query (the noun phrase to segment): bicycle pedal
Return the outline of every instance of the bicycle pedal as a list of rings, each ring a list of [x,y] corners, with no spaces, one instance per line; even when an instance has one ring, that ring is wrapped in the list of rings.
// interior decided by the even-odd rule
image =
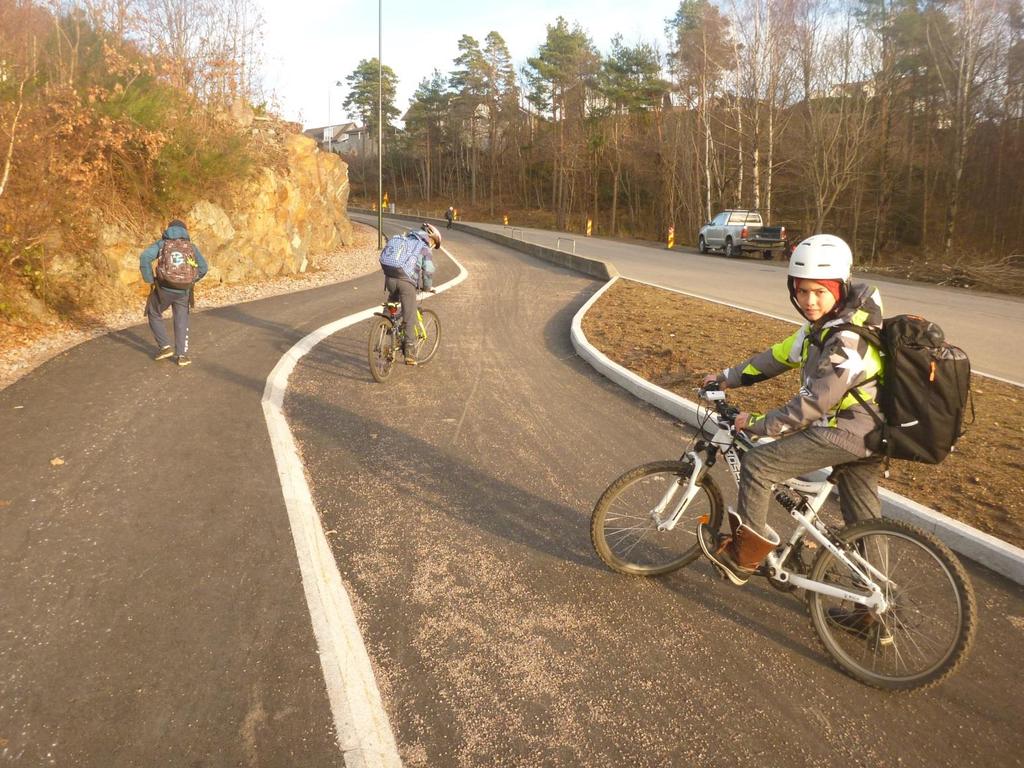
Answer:
[[[709,564],[713,565],[713,573],[720,579],[718,580],[727,581],[728,579],[724,569],[715,562],[709,558],[705,558]]]

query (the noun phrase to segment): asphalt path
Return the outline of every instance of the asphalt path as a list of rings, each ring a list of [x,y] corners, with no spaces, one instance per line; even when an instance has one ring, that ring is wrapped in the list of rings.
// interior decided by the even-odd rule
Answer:
[[[624,277],[665,286],[795,320],[799,318],[789,302],[785,286],[785,262],[765,261],[759,258],[728,259],[717,253],[702,255],[694,248],[678,246],[674,250],[600,238],[587,238],[577,234],[464,222],[468,225],[513,236],[548,247],[571,251],[574,242],[577,254],[612,261]],[[865,273],[855,273],[855,279],[865,280],[880,288],[887,316],[904,313],[921,315],[939,323],[948,339],[965,350],[976,370],[1024,384],[1024,356],[1020,339],[1024,339],[1024,301],[1018,298],[950,287],[930,285]]]
[[[644,581],[607,572],[589,548],[588,515],[603,487],[632,464],[679,455],[686,434],[663,415],[608,383],[574,355],[568,336],[572,315],[601,284],[463,233],[450,232],[445,243],[471,273],[460,287],[430,300],[444,327],[437,359],[413,370],[403,367],[384,385],[373,383],[365,366],[366,329],[356,325],[325,340],[301,361],[292,375],[285,411],[304,458],[312,492],[353,603],[403,759],[408,766],[554,765],[601,766],[1018,765],[1024,755],[1019,693],[1024,651],[1024,590],[979,567],[970,567],[979,600],[981,626],[971,657],[954,677],[936,689],[907,696],[872,691],[842,675],[818,645],[801,602],[758,582],[740,590],[716,580],[703,562],[667,578]]]
[[[267,375],[293,343],[324,323],[369,307],[382,296],[382,277],[373,275],[344,284],[198,313],[191,320],[192,367],[151,362],[154,344],[145,324],[75,346],[0,393],[0,583],[3,593],[0,645],[0,761],[29,766],[337,766],[342,764],[261,402]]]
[[[982,627],[971,658],[956,677],[934,691],[906,697],[873,692],[841,675],[818,648],[799,602],[757,583],[740,591],[717,582],[702,563],[667,579],[645,581],[612,575],[591,554],[587,532],[589,510],[603,487],[629,465],[680,453],[684,434],[664,416],[615,388],[574,356],[568,337],[571,316],[600,284],[461,233],[446,238],[472,275],[457,289],[430,299],[445,328],[437,360],[376,385],[365,368],[366,323],[326,339],[298,364],[285,405],[302,450],[317,506],[360,621],[388,713],[406,765],[822,765],[826,764],[1015,765],[1024,754],[1019,695],[1024,604],[1021,588],[974,567]],[[375,275],[338,285],[200,313],[192,321],[193,366],[151,362],[153,344],[145,324],[85,343],[48,362],[0,394],[0,586],[0,761],[24,766],[339,766],[342,762],[261,404],[267,376],[283,354],[308,332],[377,301],[381,280]],[[455,272],[442,257],[440,281]]]

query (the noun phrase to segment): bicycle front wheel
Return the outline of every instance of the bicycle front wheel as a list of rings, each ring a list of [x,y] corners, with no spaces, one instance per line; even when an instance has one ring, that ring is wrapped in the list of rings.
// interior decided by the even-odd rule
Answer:
[[[436,313],[428,309],[421,309],[420,313],[422,320],[421,327],[417,329],[418,346],[417,359],[418,363],[424,364],[430,361],[436,352],[440,341],[441,333],[440,321]]]
[[[672,530],[659,530],[659,526],[671,517],[684,497],[693,465],[687,461],[662,461],[642,465],[623,474],[606,489],[596,504],[591,521],[591,539],[598,556],[609,568],[623,574],[651,576],[667,573],[688,565],[702,553],[695,534],[699,519],[706,515],[713,530],[718,531],[721,525],[724,506],[720,492],[712,479],[706,475],[698,485],[698,493],[690,502]]]
[[[842,599],[812,592],[807,595],[812,624],[825,649],[848,675],[868,685],[887,690],[909,690],[931,686],[946,678],[961,664],[972,646],[977,619],[975,597],[968,577],[957,557],[935,537],[911,525],[890,519],[862,521],[841,531],[838,538],[846,551],[859,553],[885,576],[872,578],[882,588],[889,609],[877,615]],[[829,550],[822,550],[811,568],[810,578],[856,593],[866,593],[864,585]]]
[[[396,346],[394,342],[394,326],[391,321],[379,317],[371,327],[368,344],[368,361],[371,374],[377,382],[383,382],[391,375],[395,360]]]

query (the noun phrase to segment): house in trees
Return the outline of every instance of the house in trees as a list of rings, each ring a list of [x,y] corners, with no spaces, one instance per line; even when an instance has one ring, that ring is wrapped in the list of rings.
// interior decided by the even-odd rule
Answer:
[[[362,156],[373,153],[375,148],[374,140],[369,136],[369,129],[365,126],[358,126],[353,122],[310,128],[303,130],[303,134],[315,140],[322,151],[329,151],[354,157]]]

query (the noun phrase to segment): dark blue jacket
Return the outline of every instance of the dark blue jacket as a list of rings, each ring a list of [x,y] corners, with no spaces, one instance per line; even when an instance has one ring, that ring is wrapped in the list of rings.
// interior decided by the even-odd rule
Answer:
[[[186,239],[191,241],[188,231],[184,227],[173,226],[167,228],[163,233],[161,240],[156,241],[144,250],[140,256],[140,269],[144,282],[151,285],[154,281],[153,262],[158,258],[160,246],[163,240],[174,239]],[[198,275],[197,282],[203,278],[208,272],[208,264],[194,241],[192,245],[195,253],[198,266]],[[186,293],[188,289],[176,289],[160,286],[162,290],[181,294]]]

